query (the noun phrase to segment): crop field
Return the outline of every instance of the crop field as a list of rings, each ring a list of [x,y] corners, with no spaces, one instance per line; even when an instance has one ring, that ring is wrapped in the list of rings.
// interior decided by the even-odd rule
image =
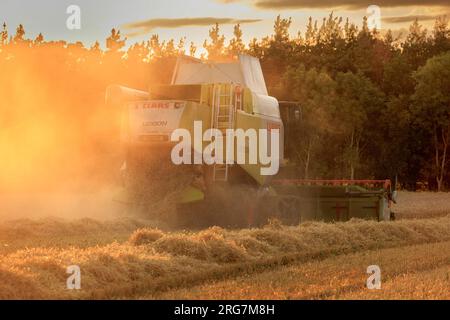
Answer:
[[[443,299],[449,299],[450,275],[449,265],[450,261],[450,242],[443,242],[376,250],[372,250],[344,255],[339,255],[316,261],[311,261],[304,263],[296,263],[278,268],[274,271],[266,271],[253,275],[247,274],[236,278],[212,282],[186,289],[186,288],[157,295],[150,295],[146,298],[171,299],[320,299],[424,299],[430,298]],[[371,265],[375,260],[383,270],[382,290],[368,290],[365,285],[366,276],[364,271],[367,266]]]
[[[399,193],[399,199],[398,204],[393,204],[393,209],[396,214],[396,217],[400,219],[427,218],[445,216],[450,213],[450,193],[438,192],[409,192],[403,191]]]
[[[136,217],[117,216],[110,218],[56,215],[52,217],[26,216],[15,219],[3,216],[0,225],[0,299],[273,299],[450,299],[450,195],[443,193],[399,193],[399,204],[394,207],[398,220],[391,222],[380,222],[357,220],[341,223],[308,222],[296,227],[283,226],[275,221],[262,228],[231,230],[215,227],[199,231],[172,230],[163,224]],[[379,265],[381,272],[381,290],[366,289],[367,268],[371,265]],[[78,265],[81,271],[81,290],[67,290],[67,266]]]

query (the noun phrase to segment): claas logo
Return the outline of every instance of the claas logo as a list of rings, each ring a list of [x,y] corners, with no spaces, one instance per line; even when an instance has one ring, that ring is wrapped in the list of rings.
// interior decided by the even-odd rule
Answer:
[[[136,109],[169,109],[172,107],[175,109],[179,109],[183,107],[185,103],[179,102],[174,102],[176,103],[168,102],[145,102],[141,103],[134,103],[132,106]]]
[[[154,102],[150,103],[144,103],[142,106],[143,109],[166,109],[170,108],[170,103],[166,102]]]

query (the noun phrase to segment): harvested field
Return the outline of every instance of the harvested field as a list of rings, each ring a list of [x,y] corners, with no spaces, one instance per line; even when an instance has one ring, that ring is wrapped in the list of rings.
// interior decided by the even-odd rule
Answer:
[[[259,229],[250,229],[235,231],[226,230],[216,227],[199,232],[162,232],[152,228],[140,229],[134,232],[126,242],[117,241],[106,245],[88,246],[71,245],[62,247],[50,246],[27,248],[4,254],[0,260],[0,298],[6,299],[17,298],[92,298],[96,299],[142,297],[150,294],[154,295],[185,287],[189,287],[212,281],[235,278],[243,274],[250,274],[298,263],[308,263],[350,253],[404,247],[413,255],[414,249],[408,246],[426,243],[438,243],[450,241],[450,216],[435,219],[409,220],[394,222],[353,221],[346,223],[327,224],[318,222],[305,224],[298,227],[286,227],[274,225]],[[66,289],[66,268],[70,265],[79,265],[82,273],[82,290],[74,292]]]
[[[266,271],[255,275],[249,274],[233,279],[212,282],[186,289],[182,289],[145,297],[153,299],[430,299],[450,299],[450,242],[444,242],[361,252],[332,257],[322,260],[284,266],[274,271]],[[376,262],[380,267],[382,272],[382,285],[381,290],[368,290],[365,285],[367,277],[366,268]]]
[[[400,191],[398,194],[398,203],[393,205],[393,209],[398,219],[402,219],[425,218],[445,216],[450,214],[450,193],[439,192],[441,193],[433,192],[414,192]]]
[[[450,216],[447,210],[449,194],[409,193],[401,192],[396,210],[399,218],[396,222],[380,222],[356,220],[345,223],[326,224],[321,222],[309,222],[296,227],[288,227],[273,223],[263,228],[254,229],[230,230],[215,227],[205,230],[194,231],[172,230],[157,221],[123,216],[106,220],[87,218],[68,219],[64,216],[48,218],[25,218],[0,222],[0,299],[32,298],[121,299],[133,298],[154,299],[178,298],[297,299],[392,298],[449,299],[448,284],[450,229]],[[364,287],[366,277],[365,270],[369,264],[379,264],[383,273],[383,291],[369,291]],[[81,269],[81,291],[66,290],[66,267],[77,264]]]
[[[108,244],[115,241],[123,242],[127,240],[132,232],[139,228],[151,226],[165,227],[158,222],[132,218],[121,218],[103,221],[87,218],[73,220],[69,220],[60,218],[42,218],[37,220],[27,219],[18,219],[0,223],[0,254],[7,254],[25,248],[41,247],[44,248],[62,248],[72,246],[83,248]]]

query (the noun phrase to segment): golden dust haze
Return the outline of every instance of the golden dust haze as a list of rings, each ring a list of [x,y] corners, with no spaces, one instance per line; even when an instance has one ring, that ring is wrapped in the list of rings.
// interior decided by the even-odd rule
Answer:
[[[85,178],[89,177],[89,186],[112,178],[120,166],[120,154],[119,131],[120,111],[104,105],[104,90],[109,84],[116,83],[144,89],[149,84],[151,70],[145,71],[150,66],[138,58],[132,59],[123,59],[123,53],[111,52],[105,53],[98,48],[86,49],[80,44],[67,46],[64,42],[52,43],[38,43],[21,39],[0,48],[0,190],[41,190],[79,187],[86,188]]]

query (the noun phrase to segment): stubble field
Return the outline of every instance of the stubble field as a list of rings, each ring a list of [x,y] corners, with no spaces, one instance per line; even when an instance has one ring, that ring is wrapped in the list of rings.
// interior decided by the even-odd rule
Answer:
[[[45,299],[49,298],[64,299],[278,299],[450,299],[450,195],[445,193],[412,193],[402,192],[399,196],[399,204],[395,206],[398,219],[393,222],[352,221],[345,223],[326,224],[319,222],[309,222],[297,227],[286,227],[274,223],[258,229],[228,230],[216,227],[199,231],[170,230],[154,221],[122,216],[106,219],[99,216],[87,218],[81,214],[76,218],[56,216],[49,218],[23,216],[18,221],[2,215],[0,225],[0,299]],[[378,265],[381,270],[381,290],[366,289],[367,269],[368,265]],[[67,269],[69,265],[79,265],[81,272],[81,290],[66,289]],[[8,203],[9,209],[15,205]]]

